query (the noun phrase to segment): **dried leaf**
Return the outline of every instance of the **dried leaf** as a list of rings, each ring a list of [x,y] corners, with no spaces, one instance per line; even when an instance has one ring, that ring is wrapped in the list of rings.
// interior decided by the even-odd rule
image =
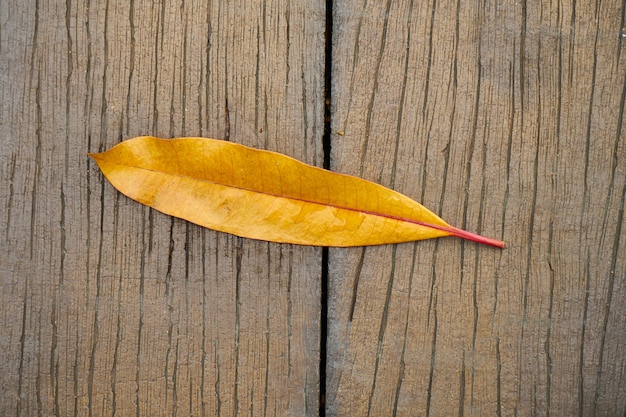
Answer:
[[[200,138],[161,139],[152,137],[138,137],[119,144],[107,151],[90,155],[114,187],[127,196],[164,213],[185,219],[208,228],[248,238],[294,244],[341,247],[397,243],[452,235],[503,248],[504,242],[484,237],[452,227],[422,205],[399,193],[363,179],[336,173],[308,165],[281,154],[251,148],[225,141]]]

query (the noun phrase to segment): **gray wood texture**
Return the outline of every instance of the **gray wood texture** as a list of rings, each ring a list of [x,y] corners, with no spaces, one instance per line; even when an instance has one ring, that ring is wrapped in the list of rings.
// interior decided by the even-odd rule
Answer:
[[[149,209],[122,196],[108,184],[86,153],[101,151],[134,136],[149,134],[163,137],[206,136],[277,151],[321,167],[323,159],[326,9],[323,1],[290,0],[244,1],[159,0],[155,1],[0,1],[0,233],[6,242],[0,252],[0,416],[53,415],[100,416],[223,415],[316,416],[367,416],[534,415],[623,416],[626,412],[626,231],[626,136],[623,125],[626,96],[626,8],[617,2],[573,2],[333,1],[332,43],[331,169],[376,181],[420,201],[453,225],[507,241],[504,251],[451,238],[388,246],[329,250],[327,299],[322,300],[322,249],[273,244],[213,232]],[[320,350],[327,326],[326,352]]]
[[[367,2],[337,1],[334,24],[332,169],[378,181],[422,202],[453,225],[505,240],[509,248],[502,251],[451,238],[392,246],[330,250],[329,295],[328,396],[329,416],[362,415],[451,416],[455,415],[622,416],[626,410],[626,259],[624,205],[626,189],[626,137],[623,124],[626,89],[626,55],[624,51],[624,5],[617,2],[506,2],[398,1]]]
[[[145,133],[163,137],[208,136],[279,151],[316,165],[322,164],[324,31],[324,6],[302,2],[229,2],[177,1],[135,2],[109,0],[100,2],[78,1],[13,1],[0,4],[2,28],[0,36],[2,209],[0,229],[5,242],[1,257],[1,415],[124,415],[315,415],[319,407],[320,294],[321,249],[270,244],[212,232],[146,208],[120,195],[108,184],[86,153],[104,150],[125,139]]]

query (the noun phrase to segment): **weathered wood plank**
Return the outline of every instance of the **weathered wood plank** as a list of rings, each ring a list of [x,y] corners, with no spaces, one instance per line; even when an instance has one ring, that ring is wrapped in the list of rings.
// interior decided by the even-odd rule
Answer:
[[[0,257],[1,386],[0,415],[317,415],[319,395],[320,297],[321,250],[251,241],[215,233],[144,208],[115,192],[85,155],[137,135],[216,137],[282,152],[313,164],[322,165],[324,30],[324,3],[303,1],[231,2],[177,1],[131,2],[116,0],[96,2],[80,1],[12,1],[0,3],[0,123],[2,127],[0,232],[6,241]]]
[[[624,202],[626,190],[626,144],[623,124],[626,87],[622,10],[617,2],[577,2],[575,8],[562,2],[415,2],[409,0],[380,2],[336,1],[334,13],[332,169],[378,181],[419,200],[456,226],[506,240],[510,248],[503,251],[453,239],[371,248],[330,250],[328,369],[327,415],[623,415],[626,409],[624,364],[626,335],[626,259],[624,255]]]

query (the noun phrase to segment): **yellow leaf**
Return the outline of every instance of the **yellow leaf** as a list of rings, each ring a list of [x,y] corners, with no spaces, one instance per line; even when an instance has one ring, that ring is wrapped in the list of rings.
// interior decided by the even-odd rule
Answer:
[[[452,227],[422,205],[399,193],[363,179],[336,173],[308,165],[281,154],[247,147],[229,142],[202,138],[184,138],[167,140],[151,137],[139,137],[121,143],[102,153],[90,154],[112,185],[128,197],[170,215],[182,218],[208,228],[244,237],[276,242],[309,245],[346,247],[404,242],[452,235],[503,248],[504,242],[484,237]]]

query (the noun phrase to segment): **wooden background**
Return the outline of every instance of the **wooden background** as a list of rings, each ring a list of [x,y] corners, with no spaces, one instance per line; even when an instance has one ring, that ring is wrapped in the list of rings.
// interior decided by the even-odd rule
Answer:
[[[626,412],[626,134],[623,125],[626,91],[626,7],[617,1],[457,2],[442,0],[331,1],[332,23],[322,1],[289,0],[243,1],[6,0],[0,3],[0,232],[5,242],[0,252],[0,414],[8,416],[63,415],[145,415],[408,416],[493,415],[623,416]],[[451,238],[388,246],[328,250],[253,241],[213,232],[146,208],[116,193],[86,156],[137,135],[214,137],[278,151],[319,166],[324,162],[325,66],[331,65],[330,117],[331,169],[377,181],[422,202],[453,225],[508,241],[504,251]],[[332,59],[326,63],[326,29],[332,29]]]

